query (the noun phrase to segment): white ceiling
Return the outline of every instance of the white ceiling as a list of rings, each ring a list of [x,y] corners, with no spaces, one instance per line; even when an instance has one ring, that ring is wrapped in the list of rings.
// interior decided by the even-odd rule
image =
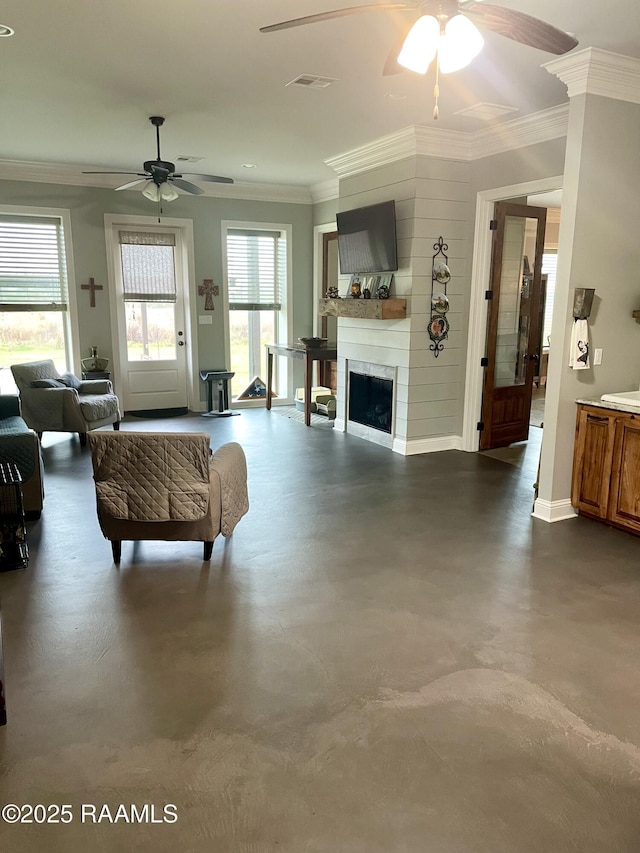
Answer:
[[[147,117],[156,113],[168,119],[162,131],[162,156],[173,161],[181,154],[204,158],[191,171],[225,175],[242,182],[310,186],[336,177],[324,160],[411,125],[432,125],[433,73],[423,77],[407,72],[385,79],[380,72],[405,14],[378,11],[263,35],[258,27],[287,19],[357,4],[358,0],[188,0],[176,4],[149,0],[66,0],[61,3],[5,0],[0,8],[0,23],[15,28],[15,36],[0,40],[0,159],[138,171],[144,160],[155,158],[155,136]],[[482,121],[453,115],[458,110],[484,101],[519,108],[499,121],[522,116],[568,101],[564,84],[540,66],[553,56],[486,32],[484,51],[467,70],[441,78],[439,127],[470,132],[486,126]],[[627,0],[597,3],[586,0],[504,0],[499,4],[525,12],[574,33],[580,42],[578,50],[591,46],[640,58],[640,2]],[[338,78],[329,88],[312,90],[284,85],[303,73]],[[256,169],[243,169],[242,163],[256,163]],[[124,182],[116,176],[112,186]]]

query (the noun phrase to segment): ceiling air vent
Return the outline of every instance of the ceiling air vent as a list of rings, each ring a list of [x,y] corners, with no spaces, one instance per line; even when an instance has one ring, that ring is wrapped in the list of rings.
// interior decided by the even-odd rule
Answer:
[[[324,89],[336,82],[337,78],[331,78],[308,74],[303,74],[287,83],[286,86],[299,86],[304,88],[319,89]]]

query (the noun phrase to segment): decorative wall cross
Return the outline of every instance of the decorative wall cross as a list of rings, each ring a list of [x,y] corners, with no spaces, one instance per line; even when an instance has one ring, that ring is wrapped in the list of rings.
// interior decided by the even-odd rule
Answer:
[[[81,289],[90,290],[90,307],[96,307],[95,294],[95,290],[102,290],[104,286],[95,284],[94,279],[90,277],[89,284],[82,284]]]
[[[219,287],[212,282],[214,281],[206,278],[198,288],[198,294],[201,296],[205,296],[204,310],[215,310],[213,300],[213,296],[219,296]]]

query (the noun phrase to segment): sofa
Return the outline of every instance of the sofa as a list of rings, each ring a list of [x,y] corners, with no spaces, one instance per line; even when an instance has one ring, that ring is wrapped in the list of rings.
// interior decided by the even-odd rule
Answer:
[[[78,433],[81,445],[86,445],[86,434],[91,430],[111,424],[116,431],[119,427],[121,417],[118,397],[113,392],[111,381],[106,379],[82,381],[70,373],[59,374],[52,359],[10,366],[20,395],[23,416],[28,426],[41,435],[45,431],[67,432]]]
[[[44,498],[43,465],[39,440],[35,432],[28,427],[21,414],[20,399],[14,395],[0,395],[0,463],[15,463],[22,478],[22,490],[25,513],[28,519],[36,519],[40,517]]]
[[[87,436],[92,458],[99,525],[106,539],[111,540],[114,563],[119,564],[121,559],[121,544],[123,540],[200,541],[204,543],[204,561],[210,560],[215,539],[220,532],[225,537],[231,535],[237,523],[248,510],[247,471],[245,455],[240,444],[230,442],[211,452],[209,435],[202,433],[113,432],[103,431]]]

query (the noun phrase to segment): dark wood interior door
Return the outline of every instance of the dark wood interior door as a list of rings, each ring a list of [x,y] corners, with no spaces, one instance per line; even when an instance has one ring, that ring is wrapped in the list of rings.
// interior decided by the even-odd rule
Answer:
[[[480,450],[486,450],[528,439],[531,402],[534,378],[538,372],[540,336],[541,269],[547,209],[500,201],[495,207],[487,330],[485,368],[480,438]]]
[[[339,268],[338,263],[337,232],[328,232],[323,235],[322,271],[321,296],[325,297],[329,286],[337,286]],[[319,384],[330,389],[335,394],[337,389],[337,361],[318,361]],[[337,339],[337,317],[320,316],[320,337],[328,338],[330,343],[335,343]]]

